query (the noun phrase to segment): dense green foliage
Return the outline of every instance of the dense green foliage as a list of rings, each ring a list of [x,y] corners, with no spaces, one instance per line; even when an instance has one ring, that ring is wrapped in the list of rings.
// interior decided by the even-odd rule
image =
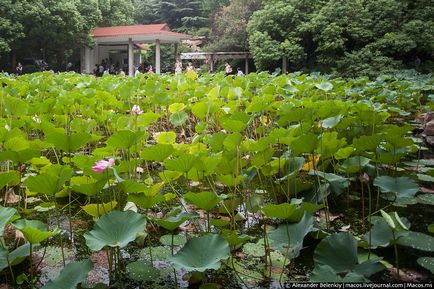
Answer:
[[[0,0],[0,65],[6,67],[25,58],[44,59],[56,70],[64,70],[68,60],[78,64],[80,57],[79,48],[86,44],[93,45],[88,33],[96,26],[103,26],[160,23],[167,23],[172,30],[205,37],[203,41],[203,49],[209,51],[251,51],[258,70],[273,70],[281,65],[283,56],[287,58],[292,71],[307,71],[336,72],[341,76],[352,77],[363,75],[374,77],[382,73],[388,73],[404,68],[413,68],[423,72],[431,72],[433,67],[434,35],[434,4],[428,0],[358,0],[354,1],[332,0],[193,0],[58,0]],[[172,50],[166,59],[168,63],[173,63],[174,56]]]
[[[432,69],[434,45],[434,4],[430,1],[421,0],[415,1],[382,0],[354,1],[330,0],[313,1],[297,0],[288,1],[278,0],[269,0],[264,3],[264,8],[255,12],[248,26],[250,47],[258,67],[265,69],[276,64],[283,56],[288,58],[293,68],[299,68],[321,69],[325,71],[335,70],[345,76],[370,75],[375,76],[382,72],[388,72],[406,66],[419,68],[422,62],[426,69]]]
[[[134,287],[147,282],[169,288],[179,279],[172,274],[192,271],[191,282],[204,283],[211,279],[227,288],[273,286],[291,281],[400,281],[400,277],[375,273],[404,264],[428,280],[433,269],[434,238],[430,235],[432,228],[434,164],[416,130],[415,118],[419,113],[434,110],[433,76],[404,71],[399,74],[382,76],[373,81],[366,78],[345,80],[324,75],[297,74],[274,76],[265,73],[234,77],[221,74],[199,76],[194,72],[176,75],[140,75],[136,77],[106,76],[98,78],[89,75],[44,73],[20,76],[0,76],[0,200],[6,207],[0,206],[0,272],[12,285],[16,276],[24,273],[30,286],[35,283],[32,260],[33,249],[60,246],[65,250],[76,250],[78,260],[107,258],[109,278],[114,288]],[[73,287],[83,280],[92,267],[89,261],[68,265],[47,287],[66,281]],[[28,243],[16,245],[14,230],[21,231]],[[413,264],[399,257],[407,246],[413,250],[404,252]],[[287,266],[295,262],[301,266]]]

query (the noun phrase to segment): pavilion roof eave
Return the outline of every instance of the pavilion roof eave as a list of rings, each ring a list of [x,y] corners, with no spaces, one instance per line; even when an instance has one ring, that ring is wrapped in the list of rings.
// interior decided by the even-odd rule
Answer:
[[[157,40],[160,40],[161,43],[173,43],[180,42],[183,40],[187,40],[191,38],[191,36],[182,34],[174,33],[173,35],[164,33],[165,34],[154,34],[132,35],[106,36],[102,37],[94,37],[94,41],[98,44],[123,44],[121,43],[127,44],[130,38],[135,43],[153,43]]]
[[[238,59],[252,58],[251,54],[248,52],[192,52],[188,53],[181,53],[181,59],[187,60],[191,59],[202,60],[213,58],[211,59],[216,60]]]

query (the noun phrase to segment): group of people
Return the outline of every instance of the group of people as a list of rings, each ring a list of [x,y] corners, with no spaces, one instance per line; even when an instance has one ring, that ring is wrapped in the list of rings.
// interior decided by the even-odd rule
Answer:
[[[177,59],[175,65],[175,74],[178,74],[182,72],[182,63],[180,59]],[[228,75],[234,75],[233,70],[230,64],[226,62],[225,65],[225,74]],[[192,62],[188,62],[186,69],[187,73],[189,71],[195,71],[195,67],[193,66]],[[237,73],[235,73],[239,76],[244,75],[244,73],[240,67],[237,68]]]
[[[125,73],[124,69],[120,66],[119,62],[116,63],[116,65],[112,63],[113,64],[110,64],[109,59],[103,59],[101,63],[99,64],[95,64],[94,68],[93,69],[93,74],[98,77],[109,74],[115,75],[116,74],[125,75]]]

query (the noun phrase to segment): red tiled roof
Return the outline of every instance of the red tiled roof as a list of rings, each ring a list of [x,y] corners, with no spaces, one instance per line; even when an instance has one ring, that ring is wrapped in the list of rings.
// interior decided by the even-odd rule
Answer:
[[[174,36],[189,37],[189,35],[185,34],[178,33],[170,31],[170,29],[167,24],[151,24],[147,25],[139,25],[125,26],[103,27],[99,27],[95,28],[91,35],[91,36],[96,37],[107,37],[120,36],[135,35],[158,34],[172,35]]]

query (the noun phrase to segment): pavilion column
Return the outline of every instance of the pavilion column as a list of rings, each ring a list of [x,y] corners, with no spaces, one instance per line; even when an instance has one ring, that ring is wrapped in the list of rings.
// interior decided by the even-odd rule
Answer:
[[[132,38],[129,38],[128,41],[128,75],[130,76],[134,76],[134,62],[133,45]]]
[[[286,74],[287,72],[287,68],[288,60],[286,56],[283,56],[282,61],[282,74]]]
[[[155,72],[158,74],[162,73],[161,72],[161,55],[160,40],[158,39],[156,39],[155,58],[156,56],[155,65]]]
[[[86,46],[84,48],[83,58],[82,69],[83,72],[89,74],[92,72],[91,61],[91,51],[90,47]]]
[[[211,54],[209,62],[210,64],[210,72],[214,73],[214,56],[215,55]]]
[[[248,74],[249,72],[249,59],[248,55],[246,55],[245,60],[245,74]]]

